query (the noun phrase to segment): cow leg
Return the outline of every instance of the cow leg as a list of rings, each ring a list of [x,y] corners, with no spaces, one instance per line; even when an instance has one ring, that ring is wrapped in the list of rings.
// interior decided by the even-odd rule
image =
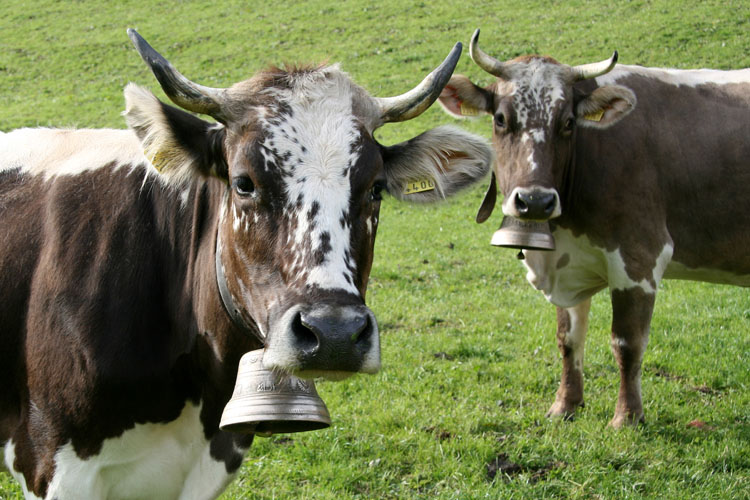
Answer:
[[[634,425],[644,421],[641,393],[641,363],[648,341],[649,331],[655,300],[655,293],[650,293],[639,287],[612,290],[611,297],[613,312],[611,346],[620,371],[620,383],[618,399],[614,416],[610,423],[612,427],[618,428],[624,425]]]
[[[217,498],[226,488],[236,476],[242,464],[244,456],[252,444],[254,435],[233,434],[221,431],[213,437],[195,465],[188,475],[178,500],[187,500],[207,498]]]
[[[588,327],[588,322],[591,300],[587,300],[571,308],[557,308],[557,344],[562,356],[562,375],[555,401],[547,413],[547,417],[562,417],[568,419],[572,418],[577,408],[584,406],[583,395],[583,363],[585,339]]]

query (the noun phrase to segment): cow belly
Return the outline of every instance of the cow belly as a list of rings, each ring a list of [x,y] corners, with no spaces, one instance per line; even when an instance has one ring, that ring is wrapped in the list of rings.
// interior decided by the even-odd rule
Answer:
[[[744,274],[737,274],[721,270],[705,268],[690,268],[678,262],[673,261],[667,266],[664,278],[669,279],[679,279],[695,281],[701,281],[722,284],[728,284],[740,286],[750,286],[750,275]]]
[[[188,403],[178,419],[166,424],[139,424],[118,437],[104,441],[100,453],[84,460],[78,457],[70,443],[59,449],[55,456],[56,469],[46,497],[60,500],[85,498],[90,499],[132,500],[149,498],[154,500],[195,499],[211,499],[219,495],[231,480],[233,475],[228,474],[224,462],[215,461],[209,454],[210,442],[205,438],[200,420],[200,407]],[[17,477],[23,485],[22,477]]]

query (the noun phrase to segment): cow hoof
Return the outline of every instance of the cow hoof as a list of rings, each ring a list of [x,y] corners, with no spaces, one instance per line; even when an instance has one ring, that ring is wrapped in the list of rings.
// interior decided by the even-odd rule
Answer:
[[[613,428],[618,429],[625,427],[636,427],[641,424],[645,423],[644,415],[642,413],[638,414],[616,414],[613,418],[609,423],[609,426]]]
[[[579,407],[585,407],[583,402],[571,404],[571,403],[560,402],[556,401],[548,411],[545,416],[551,419],[561,419],[565,421],[574,421],[576,412]]]

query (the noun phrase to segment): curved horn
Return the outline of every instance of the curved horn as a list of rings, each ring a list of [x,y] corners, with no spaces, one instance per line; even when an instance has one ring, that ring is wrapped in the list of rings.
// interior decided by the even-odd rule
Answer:
[[[499,78],[505,79],[509,79],[510,76],[506,68],[506,65],[493,57],[487,54],[478,47],[478,40],[480,29],[477,28],[472,36],[470,44],[470,56],[475,63],[483,70]]]
[[[597,77],[607,73],[615,67],[618,59],[618,52],[614,51],[613,55],[608,59],[599,62],[576,66],[571,68],[574,81],[578,81]]]
[[[415,88],[399,96],[375,99],[380,109],[382,123],[405,121],[418,116],[433,104],[438,97],[449,80],[459,59],[462,49],[462,44],[458,41],[443,62],[434,70]]]
[[[133,29],[128,29],[127,33],[139,54],[149,67],[160,84],[166,95],[176,104],[182,108],[190,111],[209,115],[223,122],[224,116],[222,112],[221,105],[224,99],[224,89],[220,89],[202,86],[189,80],[173,67],[171,63],[157,52]]]

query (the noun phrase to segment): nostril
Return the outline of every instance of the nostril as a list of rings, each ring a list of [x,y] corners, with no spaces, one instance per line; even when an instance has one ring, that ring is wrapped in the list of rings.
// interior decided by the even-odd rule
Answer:
[[[369,340],[371,329],[370,320],[369,316],[363,316],[357,319],[357,323],[353,327],[351,338],[352,342],[356,344],[357,343]]]
[[[313,353],[319,349],[320,345],[319,333],[310,325],[305,323],[301,314],[297,314],[293,319],[291,329],[295,338],[297,346],[305,352]]]
[[[517,193],[515,199],[515,204],[517,209],[520,214],[524,214],[528,212],[529,208],[527,203],[526,202],[522,197],[520,193]]]

